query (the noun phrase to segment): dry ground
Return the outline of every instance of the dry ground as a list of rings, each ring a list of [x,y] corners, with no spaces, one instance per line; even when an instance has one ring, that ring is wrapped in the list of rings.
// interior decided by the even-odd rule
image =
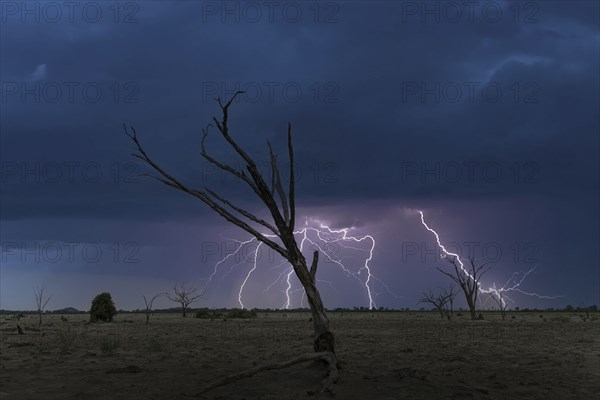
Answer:
[[[335,388],[335,399],[483,399],[590,399],[600,399],[600,324],[598,318],[585,322],[577,315],[564,313],[516,313],[514,319],[503,321],[496,315],[488,314],[485,321],[468,321],[465,315],[447,323],[432,313],[329,313],[336,335],[336,350],[340,365],[340,379]],[[261,314],[254,320],[203,320],[171,314],[155,314],[147,327],[141,314],[120,314],[113,323],[88,324],[86,315],[68,315],[65,322],[57,315],[44,316],[43,337],[35,330],[37,317],[27,315],[18,321],[7,316],[1,316],[0,377],[0,400],[71,399],[142,399],[146,400],[193,399],[200,388],[224,375],[240,371],[260,363],[285,360],[311,350],[311,324],[307,313],[287,314]],[[282,371],[268,371],[207,393],[203,398],[224,399],[310,399],[333,398],[330,394],[315,394],[325,370],[321,365],[301,364]],[[26,327],[26,335],[16,335],[16,323]],[[119,345],[110,352],[114,341]]]

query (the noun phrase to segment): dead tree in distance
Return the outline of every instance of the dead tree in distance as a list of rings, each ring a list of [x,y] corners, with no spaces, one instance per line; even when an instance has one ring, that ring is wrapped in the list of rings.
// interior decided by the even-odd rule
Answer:
[[[198,300],[203,297],[203,294],[195,294],[197,289],[193,287],[187,287],[183,284],[179,285],[181,286],[175,285],[172,293],[166,293],[166,296],[172,301],[180,304],[182,309],[182,317],[186,317],[187,309],[190,305]],[[147,313],[147,320],[149,317]]]
[[[456,294],[454,285],[450,285],[449,289],[444,289],[437,294],[435,294],[430,289],[428,292],[424,292],[421,297],[419,303],[428,303],[434,306],[439,313],[442,319],[445,317],[448,321],[451,319],[453,312],[453,301]]]
[[[471,316],[471,320],[476,320],[476,303],[479,293],[480,279],[489,269],[481,270],[488,264],[485,264],[476,267],[474,258],[469,258],[470,270],[464,270],[458,265],[456,257],[448,257],[444,258],[453,266],[453,272],[447,272],[438,267],[437,269],[445,275],[452,279],[462,290],[465,296],[466,301],[470,311]]]
[[[145,308],[146,326],[147,324],[148,326],[151,313],[152,313],[153,304],[154,300],[163,294],[161,293],[155,295],[150,299],[148,300],[144,294],[143,297],[145,304]]]
[[[326,315],[322,300],[316,285],[316,277],[318,261],[318,251],[314,252],[310,268],[294,237],[295,217],[295,195],[294,154],[292,142],[292,128],[289,122],[287,128],[287,145],[289,161],[289,177],[287,194],[281,182],[281,174],[277,159],[269,141],[267,141],[270,160],[271,178],[269,184],[262,175],[256,163],[231,135],[229,128],[229,108],[236,97],[244,92],[239,90],[224,105],[220,98],[216,99],[221,109],[222,115],[220,119],[213,117],[213,121],[222,137],[242,160],[245,164],[245,169],[239,169],[218,160],[208,153],[205,142],[212,124],[203,129],[200,154],[205,160],[242,181],[253,191],[267,209],[271,217],[271,222],[266,221],[226,199],[209,188],[195,189],[182,182],[156,163],[144,150],[133,127],[128,130],[125,125],[125,133],[134,142],[137,152],[132,155],[141,160],[152,168],[158,175],[145,174],[168,186],[188,194],[200,200],[228,221],[244,230],[279,254],[290,263],[305,291],[311,309],[313,324],[315,353],[313,357],[300,357],[298,363],[310,359],[320,359],[335,360],[334,336],[330,328],[330,322]],[[323,382],[322,391],[328,390],[331,383],[337,381],[337,370],[336,363],[329,362],[331,379]],[[264,234],[255,229],[251,224],[259,225],[271,233]],[[290,364],[279,364],[271,368],[280,368]],[[278,238],[281,244],[274,240]]]
[[[38,326],[41,334],[42,317],[46,306],[52,297],[52,295],[46,297],[45,290],[45,284],[43,281],[40,285],[33,288],[34,292],[36,304],[36,311],[39,317]]]
[[[492,292],[490,295],[492,299],[496,304],[497,305],[501,315],[501,317],[503,321],[506,319],[506,315],[508,307],[508,304],[503,294],[503,291],[499,290]]]

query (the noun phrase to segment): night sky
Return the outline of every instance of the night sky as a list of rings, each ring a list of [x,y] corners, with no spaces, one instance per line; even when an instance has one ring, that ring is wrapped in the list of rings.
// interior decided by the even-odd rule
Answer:
[[[73,9],[60,2],[1,2],[1,236],[2,248],[0,309],[34,309],[33,287],[44,281],[52,297],[49,310],[72,306],[86,311],[94,295],[109,290],[119,309],[143,308],[142,296],[167,291],[177,282],[202,287],[222,256],[250,236],[224,220],[198,200],[137,175],[149,170],[130,155],[134,147],[122,130],[123,122],[134,127],[149,154],[174,174],[199,190],[207,185],[259,215],[266,215],[259,199],[235,180],[216,171],[199,156],[201,131],[220,110],[213,97],[229,98],[236,90],[247,90],[231,107],[231,133],[262,166],[268,159],[266,140],[270,140],[285,166],[287,122],[292,124],[298,178],[296,196],[298,225],[323,223],[333,228],[352,227],[349,235],[372,235],[376,243],[370,267],[379,280],[371,282],[376,306],[417,308],[420,293],[450,283],[435,267],[446,268],[432,234],[421,224],[417,210],[423,210],[428,224],[464,257],[492,263],[483,285],[504,284],[514,272],[535,269],[522,284],[522,290],[560,298],[542,299],[517,293],[511,306],[547,308],[599,302],[599,31],[600,9],[596,1],[472,2],[266,2],[202,2],[198,1],[82,2]],[[284,305],[283,280],[266,289],[281,273],[280,260],[265,250],[244,291],[244,306],[280,308]],[[327,308],[369,306],[366,289],[321,256],[319,287]],[[252,266],[250,257],[233,258],[222,264],[198,306],[238,307],[238,288]],[[211,154],[238,167],[244,167],[213,129],[206,143]],[[358,249],[332,248],[355,273],[364,263],[369,245]],[[294,291],[291,307],[299,307],[301,292]],[[161,298],[157,307],[176,306]]]

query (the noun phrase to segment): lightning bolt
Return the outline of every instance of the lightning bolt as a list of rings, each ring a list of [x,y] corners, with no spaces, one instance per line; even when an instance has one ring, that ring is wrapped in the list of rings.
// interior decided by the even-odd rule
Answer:
[[[522,271],[513,273],[513,274],[502,287],[498,288],[497,287],[495,282],[487,289],[482,288],[481,282],[477,280],[478,292],[486,294],[490,294],[496,298],[503,308],[507,307],[506,301],[514,302],[509,297],[504,294],[507,292],[518,292],[530,296],[537,297],[541,299],[554,299],[564,296],[549,296],[543,295],[533,292],[527,292],[521,289],[520,286],[526,278],[536,267],[535,266],[526,272]],[[421,222],[426,229],[434,235],[438,246],[443,251],[442,258],[449,256],[454,257],[459,264],[461,271],[468,277],[473,280],[474,280],[473,276],[464,268],[464,264],[458,254],[448,251],[444,245],[443,245],[437,232],[428,225],[425,221],[423,212],[419,210]]]
[[[370,310],[376,307],[374,291],[375,282],[382,286],[386,292],[396,298],[400,297],[393,293],[384,282],[373,274],[371,265],[376,244],[375,238],[369,234],[361,236],[352,236],[350,232],[352,227],[337,229],[333,229],[315,219],[306,218],[304,227],[294,232],[300,241],[299,248],[302,252],[307,245],[311,245],[325,256],[328,260],[339,268],[346,276],[356,279],[364,289]],[[294,270],[287,262],[287,260],[282,260],[279,264],[271,269],[278,269],[285,268],[262,292],[268,291],[274,286],[282,283],[285,287],[283,291],[285,300],[280,309],[289,309],[292,305],[292,295],[301,289],[300,307],[304,302],[305,293],[303,288],[293,290],[293,280]],[[364,263],[355,271],[341,258],[328,248],[333,244],[338,244],[342,249],[361,251],[367,254]],[[263,243],[258,241],[255,249],[249,254],[253,256],[250,269],[246,274],[238,290],[238,302],[242,308],[246,308],[243,301],[243,294],[247,283],[258,266],[258,253]],[[245,241],[235,240],[237,246],[233,252],[224,257],[215,264],[212,274],[208,277],[206,286],[208,286],[218,272],[219,268],[229,259],[239,253],[243,247],[252,244],[256,239],[252,238]],[[326,283],[335,288],[331,282],[317,279],[318,282]],[[276,237],[272,234],[263,234],[267,237]]]

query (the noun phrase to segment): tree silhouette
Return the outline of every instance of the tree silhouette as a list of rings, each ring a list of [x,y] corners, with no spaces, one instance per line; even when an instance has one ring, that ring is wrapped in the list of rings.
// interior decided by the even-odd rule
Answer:
[[[434,306],[441,316],[441,319],[445,317],[449,320],[451,319],[453,311],[453,301],[456,295],[455,289],[454,285],[450,285],[449,289],[444,289],[437,294],[435,294],[430,289],[428,292],[424,292],[421,297],[419,303],[428,303]]]
[[[42,316],[45,310],[46,306],[52,297],[52,295],[46,296],[44,292],[45,290],[45,284],[43,281],[40,286],[34,287],[34,292],[36,303],[36,309],[39,319],[38,324],[41,335]]]
[[[158,165],[144,150],[133,127],[128,130],[124,125],[125,132],[135,145],[136,151],[133,155],[152,168],[158,175],[145,174],[170,187],[188,194],[200,200],[228,221],[241,228],[278,253],[289,262],[305,291],[311,309],[314,334],[313,346],[316,354],[310,357],[306,356],[298,357],[294,362],[299,362],[320,358],[330,363],[330,376],[323,384],[322,391],[328,389],[329,385],[337,379],[334,351],[334,339],[321,297],[316,285],[316,277],[318,262],[318,251],[314,252],[310,269],[295,238],[294,232],[295,222],[295,191],[294,154],[292,142],[292,128],[289,122],[287,132],[287,146],[289,161],[289,177],[287,194],[282,184],[280,168],[275,154],[269,141],[267,143],[270,160],[271,179],[269,183],[265,180],[256,163],[240,145],[231,136],[229,128],[229,108],[236,97],[244,92],[239,90],[224,104],[217,98],[222,114],[220,120],[213,116],[213,121],[222,137],[242,160],[245,164],[245,169],[239,169],[218,160],[208,153],[205,145],[212,123],[203,129],[200,154],[206,161],[237,178],[251,189],[262,202],[269,212],[272,221],[268,222],[233,203],[207,187],[201,190],[190,187]],[[267,234],[260,232],[250,224],[258,225],[271,233]],[[281,368],[290,364],[285,363],[271,366],[273,368]],[[278,238],[279,243],[273,239]]]
[[[186,287],[183,283],[179,287],[175,285],[172,293],[166,293],[166,296],[172,301],[180,304],[182,309],[182,317],[186,317],[187,309],[190,305],[199,299],[203,297],[203,294],[194,294],[198,290],[193,287]],[[148,319],[148,313],[147,316]]]
[[[145,309],[146,325],[150,324],[149,323],[150,316],[152,312],[153,303],[156,298],[162,295],[162,293],[160,293],[153,296],[153,297],[148,300],[144,294],[143,297],[145,304]]]
[[[478,298],[479,292],[480,279],[489,269],[482,270],[487,264],[476,266],[473,258],[469,259],[470,270],[464,270],[458,265],[456,257],[446,257],[445,259],[452,265],[454,270],[450,273],[438,268],[437,269],[445,275],[451,278],[456,283],[457,283],[464,293],[467,304],[468,305],[472,320],[476,320],[476,302]]]

